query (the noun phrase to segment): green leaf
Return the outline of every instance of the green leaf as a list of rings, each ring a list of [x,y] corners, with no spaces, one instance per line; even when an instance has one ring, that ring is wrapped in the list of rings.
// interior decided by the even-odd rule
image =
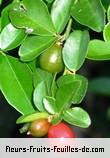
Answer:
[[[2,0],[0,0],[0,6],[2,4]]]
[[[38,119],[45,119],[46,117],[46,120],[49,116],[49,114],[45,112],[36,112],[34,113],[25,115],[18,118],[16,122],[17,124],[30,122],[34,121]]]
[[[11,20],[12,24],[19,28],[24,28],[26,31],[28,33],[46,36],[51,36],[55,35],[56,32],[52,22],[51,18],[49,14],[48,9],[45,3],[41,0],[24,0],[21,2],[19,2],[15,4],[10,12],[9,16]]]
[[[99,40],[91,40],[89,44],[87,55],[87,58],[93,60],[103,60],[101,61],[106,60],[110,60],[110,41],[106,42]]]
[[[25,63],[29,66],[30,70],[34,73],[36,70],[37,60],[36,59],[30,62]]]
[[[1,90],[6,99],[9,104],[19,112],[24,115],[24,114],[28,114],[31,113],[35,111],[34,109],[31,101],[32,97],[33,89],[32,78],[32,74],[27,64],[22,63],[17,59],[13,57],[9,56],[4,55],[6,54],[1,54],[0,52],[0,84]]]
[[[104,29],[103,32],[103,36],[105,41],[110,41],[110,22],[106,24]]]
[[[27,37],[24,42],[21,46],[19,50],[19,55],[21,60],[26,62],[27,61],[31,61],[37,57],[45,50],[53,43],[54,43],[56,38],[55,37],[51,37],[45,36],[46,37],[40,36],[29,36],[31,37]]]
[[[6,25],[10,23],[9,15],[9,11],[12,5],[13,4],[10,4],[8,5],[2,10],[1,15],[1,28],[3,29]]]
[[[73,7],[72,5],[71,13],[72,17],[76,20],[81,24],[87,26],[97,32],[101,32],[103,30],[105,23],[105,14],[104,9],[102,5],[100,0],[74,0]]]
[[[51,14],[52,19],[55,27],[58,33],[61,33],[64,29],[67,23],[70,16],[70,10],[73,0],[55,0],[52,7]]]
[[[59,112],[61,112],[65,109],[66,109],[71,106],[72,102],[72,99],[76,91],[79,87],[79,81],[74,81],[74,84],[72,83],[65,84],[58,88],[56,95],[56,104]]]
[[[33,77],[34,81],[34,87],[35,87],[42,81],[44,81],[46,86],[47,91],[49,96],[55,97],[57,89],[57,86],[55,80],[53,75],[52,77],[52,74],[39,68],[38,67],[34,73]]]
[[[109,5],[107,12],[107,18],[109,22],[110,20],[110,7]]]
[[[107,10],[110,4],[110,1],[108,0],[101,0],[102,3],[105,9],[106,10]]]
[[[58,88],[56,82],[54,78],[53,79],[51,87],[51,95],[52,97],[56,97],[56,93]]]
[[[58,110],[56,104],[56,99],[52,97],[46,96],[46,98],[45,96],[43,100],[44,106],[48,113],[49,112],[51,114],[56,114],[54,113],[58,112]]]
[[[77,30],[73,32],[72,32],[64,45],[63,52],[63,59],[66,66],[69,70],[73,71],[77,71],[82,65],[85,59],[87,52],[88,45],[89,39],[89,35],[88,31],[83,31]]]
[[[10,23],[11,24],[6,25],[4,29],[2,31],[0,35],[0,48],[3,50],[7,50],[5,51],[10,50],[11,50],[15,48],[21,44],[26,36],[25,32],[23,30],[17,29]]]
[[[55,0],[45,0],[46,2],[51,3]]]
[[[34,103],[38,110],[42,112],[46,111],[43,104],[43,98],[47,96],[48,95],[47,92],[46,86],[44,81],[43,81],[39,83],[36,87],[34,91],[34,94],[33,99]]]
[[[34,87],[36,87],[40,82],[44,81],[45,83],[48,94],[49,96],[50,92],[52,83],[53,79],[53,78],[52,74],[39,68],[37,68],[33,76],[34,82]]]
[[[89,82],[89,86],[88,90],[93,93],[96,94],[98,94],[106,96],[110,96],[110,77],[98,77],[96,78],[95,78]]]
[[[67,122],[72,125],[78,126],[84,128],[86,128],[90,126],[91,122],[90,118],[87,112],[82,109],[83,108],[78,107],[74,107],[74,108],[69,109],[65,111],[63,115],[63,119]]]
[[[87,79],[84,77],[80,75],[75,74],[77,75],[66,74],[68,75],[65,75],[61,77],[57,80],[58,87],[60,87],[64,85],[70,84],[70,83],[74,85],[74,84],[77,80],[79,84],[78,87],[77,86],[74,94],[73,93],[72,102],[74,104],[80,104],[82,101],[87,91],[88,83]]]
[[[79,82],[79,87],[75,93],[72,99],[72,103],[75,104],[80,104],[84,98],[86,94],[88,86],[88,80],[84,77],[80,75],[75,75],[75,80],[78,80]]]

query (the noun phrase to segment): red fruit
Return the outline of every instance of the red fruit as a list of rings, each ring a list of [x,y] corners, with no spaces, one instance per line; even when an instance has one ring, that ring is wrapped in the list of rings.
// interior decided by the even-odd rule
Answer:
[[[48,133],[48,138],[74,138],[77,136],[75,134],[69,126],[65,123],[62,122],[60,123],[59,124],[50,126]]]

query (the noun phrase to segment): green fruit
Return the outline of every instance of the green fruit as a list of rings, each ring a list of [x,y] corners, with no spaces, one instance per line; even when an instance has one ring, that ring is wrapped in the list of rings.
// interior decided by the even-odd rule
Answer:
[[[33,121],[30,126],[27,134],[30,135],[34,136],[35,137],[41,137],[45,136],[48,132],[50,125],[50,124],[47,119],[39,119],[34,121]]]
[[[40,55],[40,61],[39,59],[40,65],[40,67],[45,70],[49,72],[55,74],[53,73],[58,73],[63,71],[64,67],[63,61],[62,58],[62,46],[57,44],[52,45],[50,48],[49,48],[43,53]]]

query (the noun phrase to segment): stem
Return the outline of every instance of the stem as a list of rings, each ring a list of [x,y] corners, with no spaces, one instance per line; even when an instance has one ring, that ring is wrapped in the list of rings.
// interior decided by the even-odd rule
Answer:
[[[63,44],[64,41],[67,40],[68,37],[70,33],[72,24],[72,19],[71,17],[69,21],[65,32],[64,35],[59,35],[59,40],[58,40],[60,44]]]
[[[54,86],[55,82],[55,78],[56,80],[57,73],[55,73],[53,79],[51,86],[51,96],[54,97],[54,93],[53,92],[54,88],[55,84]]]
[[[70,33],[72,24],[72,18],[70,18],[70,19],[67,26],[64,36],[65,36],[65,41],[67,39]]]
[[[63,75],[70,74],[75,75],[76,73],[76,71],[75,70],[71,71],[66,68],[65,69]]]
[[[28,123],[24,124],[22,128],[19,129],[20,134],[27,132],[29,128],[31,123]]]

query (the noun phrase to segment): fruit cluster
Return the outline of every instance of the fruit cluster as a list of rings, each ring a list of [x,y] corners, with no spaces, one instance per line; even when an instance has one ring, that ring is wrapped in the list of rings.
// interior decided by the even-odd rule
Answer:
[[[32,121],[29,126],[26,130],[28,130],[27,135],[30,135],[34,137],[45,137],[43,136],[48,135],[48,138],[72,138],[76,137],[76,135],[72,130],[66,123],[62,122],[59,123],[55,125],[53,125],[50,123],[52,122],[47,119],[40,119],[36,120]],[[64,64],[62,58],[62,48],[61,44],[54,43],[50,48],[40,55],[39,60],[41,70],[42,69],[49,72],[50,73],[54,74],[63,72],[64,68]]]
[[[27,134],[29,134],[35,137],[42,137],[46,135],[48,132],[48,138],[74,138],[75,136],[74,132],[72,130],[66,123],[62,122],[58,124],[54,125],[50,125],[52,124],[47,120],[49,119],[39,119],[34,121],[33,121],[30,126],[28,131]],[[48,50],[41,54],[39,59],[40,63],[40,68],[49,72],[53,74],[63,72],[64,68],[64,66],[62,58],[62,46],[60,44],[56,44],[56,43],[52,45]]]
[[[61,87],[59,90],[61,94],[61,98],[59,94],[58,96],[59,100],[58,105],[56,105],[57,99],[55,94],[52,95],[47,96],[44,92],[45,90],[38,92],[35,88],[35,92],[34,101],[36,104],[39,111],[28,115],[22,116],[16,121],[19,123],[27,123],[20,129],[21,133],[23,132],[27,132],[27,134],[32,136],[35,137],[43,137],[48,134],[48,138],[72,138],[76,137],[76,135],[72,130],[64,121],[68,122],[68,123],[73,125],[77,125],[84,128],[88,127],[89,124],[90,126],[90,120],[87,113],[82,109],[77,108],[72,108],[65,112],[66,108],[67,107],[62,108],[64,103],[66,106],[65,101],[63,104],[63,99],[68,98],[73,95],[71,93],[73,90],[75,76],[74,73],[66,69],[65,68],[62,57],[62,43],[61,41],[57,42],[52,45],[45,51],[39,56],[38,61],[39,59],[38,66],[39,67],[36,72],[37,74],[38,72],[35,82],[38,82],[39,76],[41,75],[43,76],[43,80],[45,80],[47,87],[48,79],[49,75],[52,75],[53,81],[52,80],[53,87],[51,86],[50,90],[49,88],[49,93],[52,93],[52,89],[54,86],[54,90],[55,88],[57,78],[59,79],[59,83],[57,84],[61,84]],[[72,118],[71,115],[79,115],[77,114],[81,113],[81,119],[83,116],[83,120],[86,116],[87,125],[86,123],[81,121],[81,123],[76,121],[77,117],[76,116]],[[70,93],[70,96],[68,97],[62,89],[62,83],[63,83],[65,87],[65,82],[69,83],[68,82],[68,81],[72,84],[70,84],[70,90],[67,83],[66,87],[67,86],[68,93]],[[40,102],[37,101],[38,96],[39,96],[41,95]],[[60,103],[61,108],[59,110],[58,107]],[[45,74],[46,75],[48,76],[47,78],[46,78]],[[70,77],[65,79],[65,77]],[[58,78],[62,78],[61,80]],[[81,98],[78,100],[81,100],[82,96]],[[43,97],[42,95],[44,93]],[[38,94],[41,93],[42,93],[42,94]],[[43,106],[42,104],[43,101]],[[64,115],[63,117],[61,116]],[[56,94],[56,90],[55,91]]]
[[[48,134],[48,138],[75,138],[76,136],[76,135],[72,130],[66,123],[62,122],[56,125],[51,125],[47,119],[39,119],[37,120],[36,120],[31,123],[27,133],[29,135],[31,135],[35,137],[42,137]]]

